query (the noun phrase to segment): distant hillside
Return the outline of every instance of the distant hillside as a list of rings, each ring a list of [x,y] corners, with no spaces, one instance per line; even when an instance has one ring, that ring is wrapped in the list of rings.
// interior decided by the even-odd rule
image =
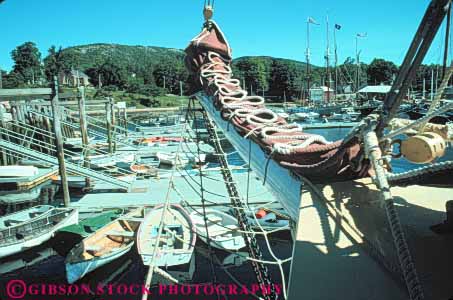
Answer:
[[[242,61],[250,60],[253,59],[257,59],[269,62],[270,63],[274,61],[279,61],[285,63],[298,65],[298,68],[305,69],[307,64],[304,62],[290,59],[280,58],[268,56],[242,56],[244,57],[240,57],[233,60],[233,63],[236,64]],[[310,66],[313,68],[319,68],[319,67],[312,65]]]
[[[180,82],[184,82],[184,94],[190,94],[197,90],[197,86],[191,86],[188,72],[184,65],[184,50],[150,46],[132,46],[113,44],[91,44],[71,47],[64,49],[63,53],[72,68],[77,68],[87,73],[92,83],[96,85],[100,73],[103,85],[115,86],[133,92],[142,92],[147,89],[150,94],[160,92],[154,87],[161,88],[165,87],[166,91],[178,95],[180,91]],[[234,77],[240,79],[244,87],[251,93],[266,93],[266,95],[282,98],[285,93],[288,99],[300,97],[307,78],[306,71],[306,63],[294,60],[264,56],[246,56],[233,59],[233,67]],[[311,81],[321,83],[324,72],[322,67],[312,66],[311,71]]]
[[[182,50],[178,49],[150,46],[134,46],[114,44],[89,44],[87,45],[83,45],[71,47],[64,49],[63,52],[74,56],[77,64],[77,67],[81,69],[87,69],[103,62],[109,59],[120,63],[127,68],[139,64],[146,64],[150,62],[158,63],[159,62],[166,59],[176,59],[182,61],[184,57],[184,53]]]

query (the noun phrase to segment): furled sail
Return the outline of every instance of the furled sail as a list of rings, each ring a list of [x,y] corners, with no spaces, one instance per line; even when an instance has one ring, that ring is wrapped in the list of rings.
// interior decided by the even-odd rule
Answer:
[[[251,139],[257,144],[274,160],[283,167],[291,170],[296,174],[304,176],[315,182],[326,182],[341,181],[368,176],[369,165],[368,161],[363,159],[363,151],[358,138],[329,142],[319,135],[305,133],[299,124],[289,124],[282,118],[272,111],[266,108],[264,98],[250,95],[242,88],[239,80],[233,78],[231,66],[232,58],[232,51],[225,36],[217,24],[213,21],[207,21],[201,33],[194,38],[186,49],[186,57],[185,62],[188,69],[197,80],[198,88],[211,98],[214,105],[223,118],[231,123],[240,135]]]

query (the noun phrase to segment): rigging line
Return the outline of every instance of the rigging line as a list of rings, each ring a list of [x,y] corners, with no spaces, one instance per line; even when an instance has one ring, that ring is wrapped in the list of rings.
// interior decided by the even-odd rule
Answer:
[[[174,178],[175,168],[173,168],[167,190],[165,202],[162,210],[162,214],[160,219],[158,232],[156,240],[159,241],[162,235],[164,224],[165,215],[168,209],[169,204],[170,200],[170,193],[174,184]],[[158,252],[158,248],[159,243],[155,243],[153,251],[153,259],[151,262],[145,282],[145,288],[149,289],[154,271],[154,259]],[[179,143],[178,148],[176,154],[176,161],[179,157],[179,152],[181,147],[182,139]],[[144,293],[141,300],[147,300],[149,294]],[[183,131],[187,125],[186,122],[182,131],[181,129],[181,135],[183,135]]]
[[[206,241],[208,245],[208,250],[210,258],[210,262],[211,272],[213,276],[213,281],[215,285],[217,282],[217,277],[214,265],[213,266],[212,254],[211,239],[209,235],[208,220],[206,216],[206,210],[204,194],[203,178],[202,171],[200,168],[199,172],[200,176],[200,189],[202,205],[203,213],[203,217],[206,233]],[[198,125],[196,121],[195,123],[196,141],[197,147],[198,157],[200,157],[200,134],[199,136]],[[217,294],[217,299],[221,299],[218,293]]]
[[[248,168],[247,181],[246,198],[246,203],[248,207],[249,201],[249,191],[250,183],[251,165],[251,147],[252,149],[251,139],[249,139],[248,159]]]
[[[258,262],[253,262],[252,265],[254,272],[259,283],[270,287],[271,294],[263,293],[263,297],[266,299],[277,299],[278,297],[275,291],[275,284],[271,281],[267,266],[264,265]],[[225,169],[223,173],[225,181],[232,181],[232,183],[227,185],[227,189],[230,196],[230,200],[237,206],[241,206],[242,202],[235,184],[233,181],[232,175],[229,171],[229,165],[224,156],[218,156],[219,162]],[[217,135],[214,125],[204,109],[201,112],[209,135],[214,143],[214,147],[218,153],[224,152]],[[263,256],[254,234],[246,235],[244,237],[250,256],[256,259],[261,259]],[[244,212],[237,210],[235,214],[241,229],[245,231],[252,231]]]
[[[185,176],[178,171],[183,178],[189,177],[191,180],[192,181],[201,188],[202,188],[202,184],[196,181],[191,175],[187,173],[187,176]],[[220,197],[223,198],[225,197],[225,195],[219,194],[206,189],[204,189],[204,192],[206,192],[214,196]],[[184,170],[183,168],[183,170],[187,172],[187,170]]]

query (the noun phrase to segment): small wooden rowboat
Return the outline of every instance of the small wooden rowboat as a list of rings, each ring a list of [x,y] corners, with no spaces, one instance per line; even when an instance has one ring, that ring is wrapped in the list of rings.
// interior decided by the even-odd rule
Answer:
[[[158,169],[157,169],[154,167],[142,164],[135,164],[130,166],[131,171],[132,171],[137,174],[141,175],[156,176],[158,175]]]
[[[164,213],[164,205],[157,206],[145,216],[145,220],[141,225],[137,235],[137,249],[142,258],[144,265],[151,266],[164,267],[180,265],[190,262],[193,252],[196,240],[196,233],[195,228],[189,215],[180,205],[174,204],[170,204]],[[162,214],[164,214],[162,231],[159,242],[157,241]],[[155,257],[153,257],[156,242],[158,249]]]
[[[184,166],[188,164],[190,160],[186,158],[185,155],[181,155],[177,156],[176,153],[168,153],[160,152],[156,154],[160,160],[160,163],[163,164],[171,166]]]
[[[21,252],[30,248],[40,245],[53,237],[57,230],[66,226],[78,223],[78,210],[74,208],[55,208],[47,206],[40,206],[9,215],[0,218],[0,258]]]
[[[143,222],[144,208],[139,208],[111,222],[84,239],[71,250],[65,260],[66,274],[68,283],[73,283],[98,268],[122,256],[128,252],[134,244],[135,238],[135,233],[138,229],[142,220]]]
[[[239,227],[236,219],[232,216],[219,210],[209,209],[205,210],[207,220],[205,225],[204,216],[200,213],[203,211],[195,211],[191,212],[190,216],[195,226],[197,234],[206,244],[208,235],[210,245],[218,249],[236,251],[246,246],[242,234],[238,231]],[[206,224],[207,226],[207,232],[206,229]]]
[[[23,223],[32,221],[44,214],[49,213],[54,207],[50,205],[40,205],[20,211],[0,217],[0,231],[7,229],[15,225],[19,225]]]

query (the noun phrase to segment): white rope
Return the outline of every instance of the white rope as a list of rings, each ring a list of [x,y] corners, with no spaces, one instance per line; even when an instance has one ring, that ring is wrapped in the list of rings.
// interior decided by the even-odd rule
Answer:
[[[273,152],[280,153],[278,154],[288,155],[300,150],[304,149],[311,145],[315,143],[320,143],[325,145],[327,144],[331,144],[325,138],[321,136],[315,135],[316,136],[311,136],[306,139],[302,141],[291,141],[287,143],[275,143],[273,146]]]

